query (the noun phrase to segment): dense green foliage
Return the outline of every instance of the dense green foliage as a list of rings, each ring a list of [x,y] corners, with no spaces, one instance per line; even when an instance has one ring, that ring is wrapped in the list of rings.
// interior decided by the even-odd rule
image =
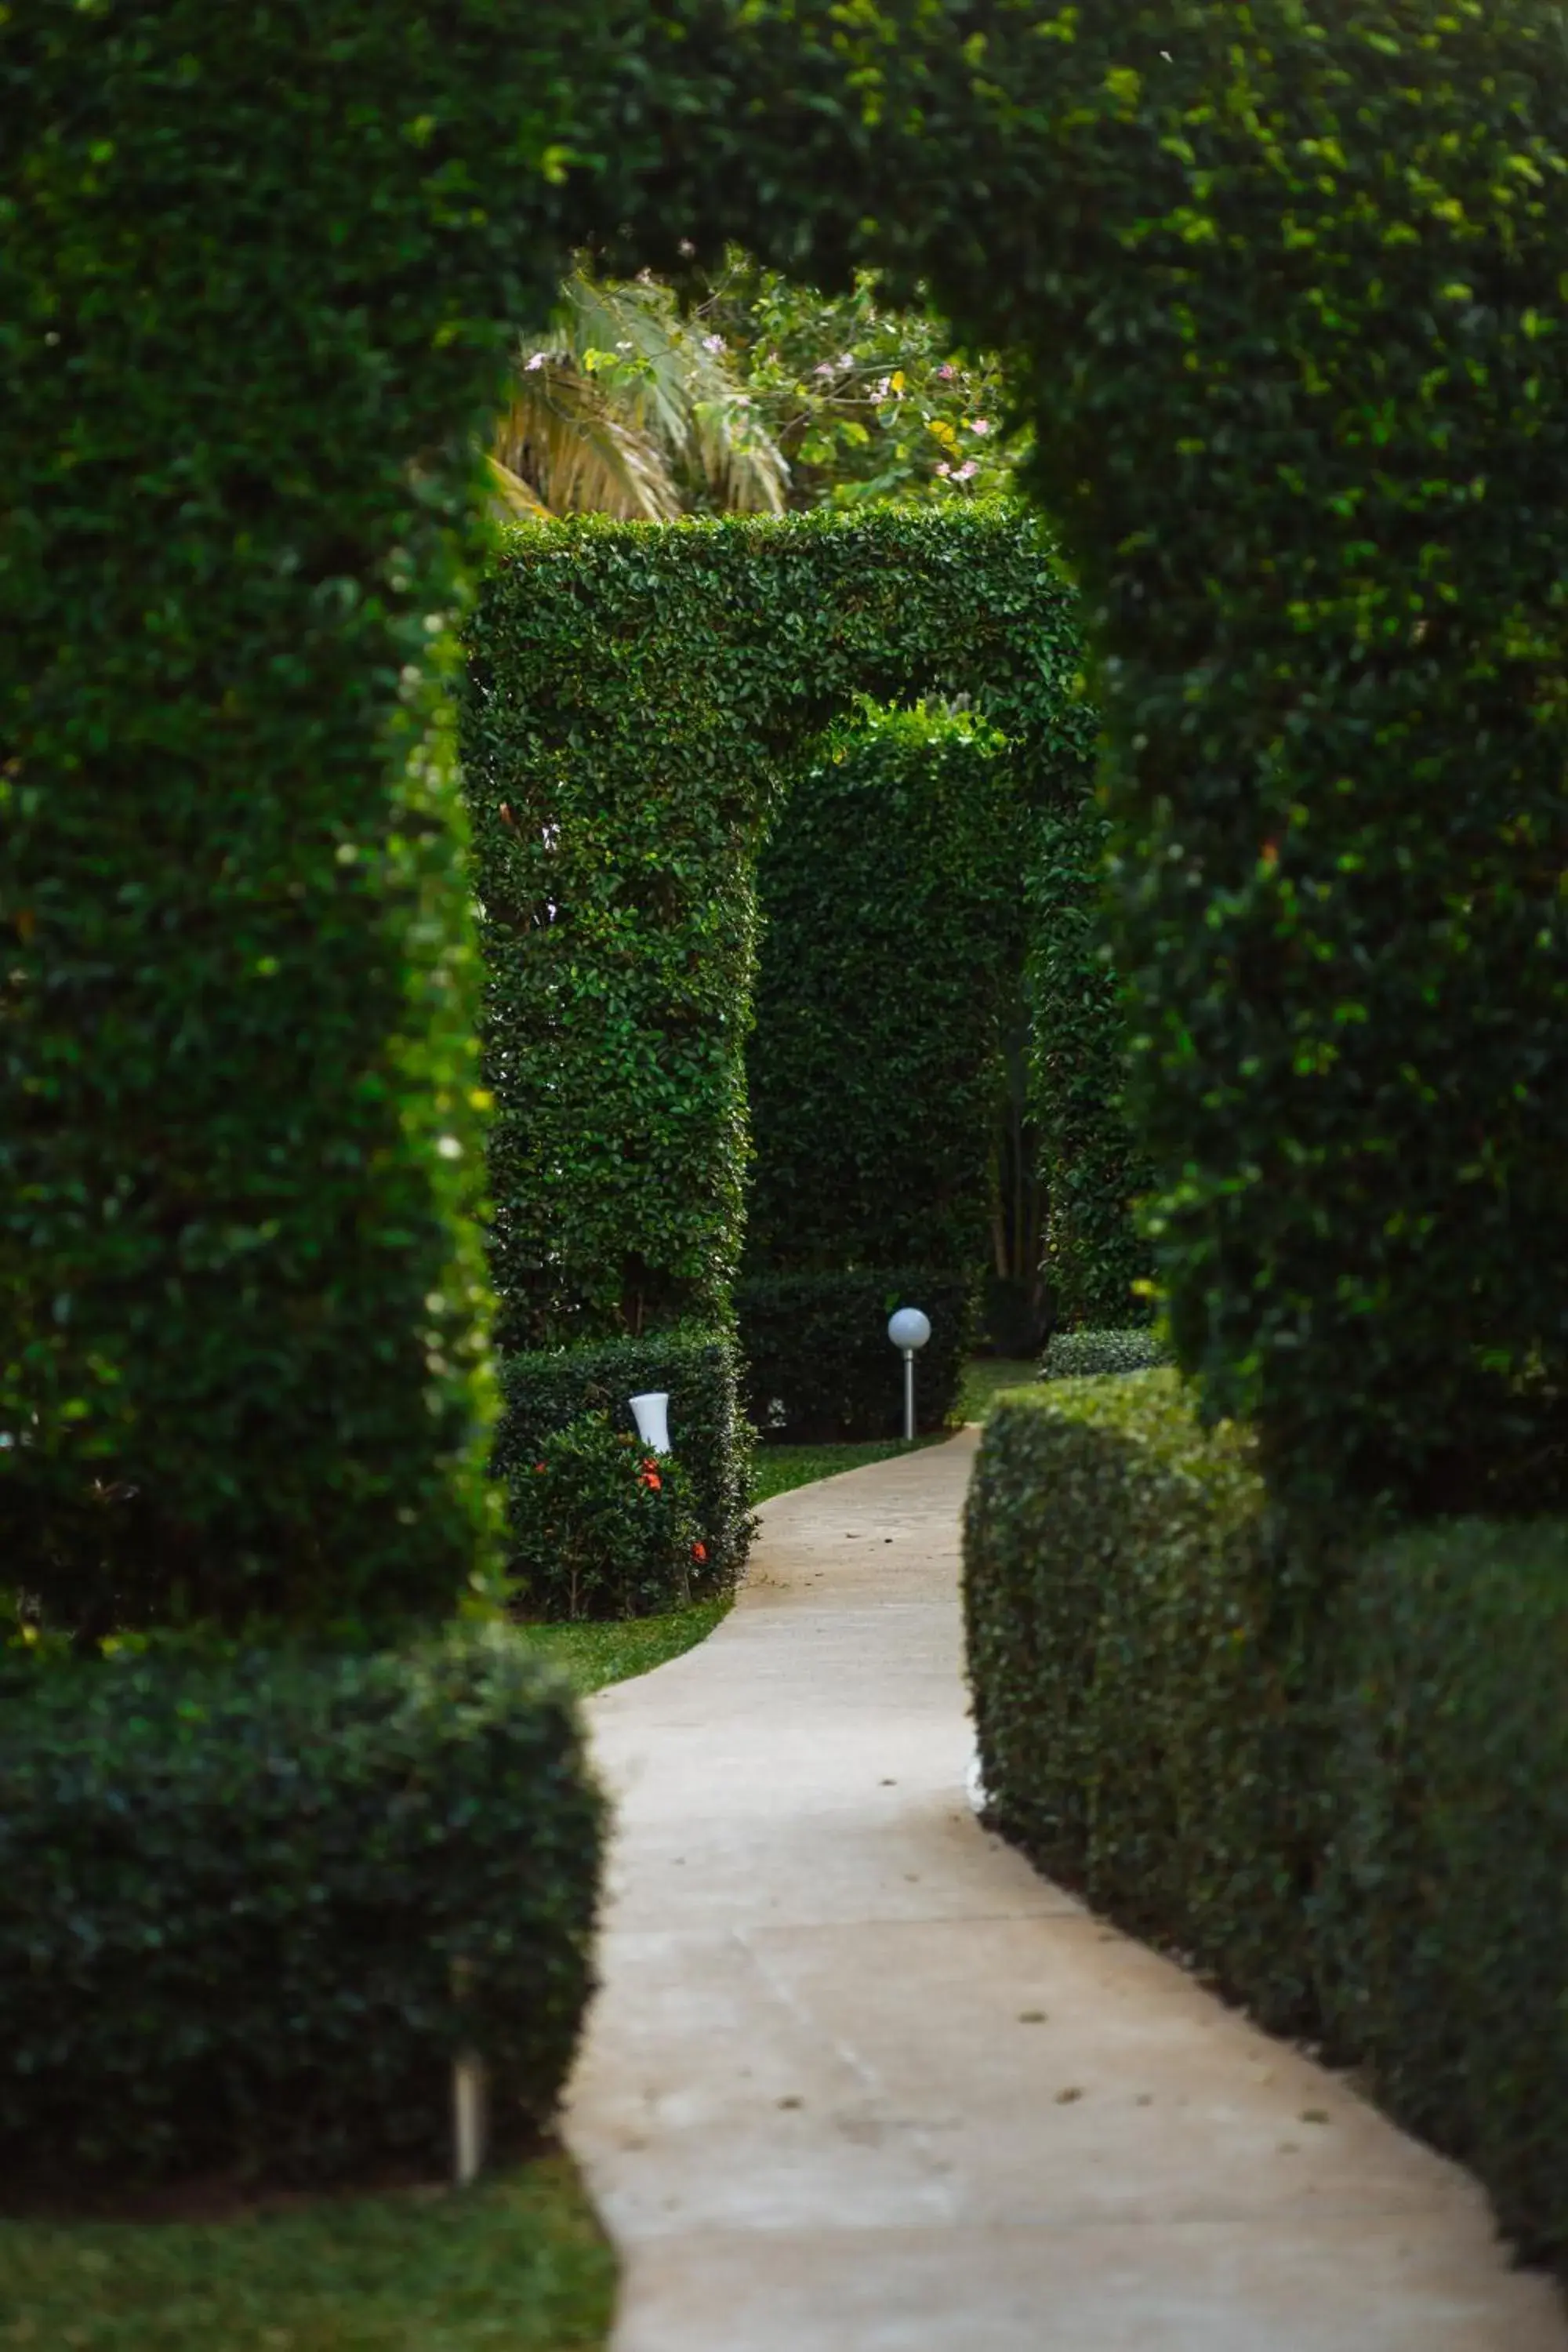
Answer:
[[[0,1766],[0,1991],[8,2028],[0,2074],[0,2168],[84,2186],[98,2170],[150,2178],[219,2168],[330,2180],[396,2153],[441,2169],[447,2160],[450,2059],[471,2046],[489,2067],[498,2131],[514,2137],[550,2121],[588,1993],[602,1820],[567,1691],[512,1636],[495,1632],[447,1638],[407,1655],[241,1651],[224,1663],[155,1648],[69,1666],[5,1668]]]
[[[0,571],[0,920],[5,939],[0,1108],[0,1554],[59,1621],[90,1624],[189,1609],[224,1616],[439,1613],[475,1564],[483,1274],[464,1209],[479,1165],[473,1129],[472,955],[449,730],[437,701],[444,625],[472,547],[470,436],[490,400],[507,313],[542,297],[553,267],[472,198],[551,136],[525,105],[528,42],[477,8],[458,42],[415,16],[327,0],[303,51],[295,26],[172,1],[130,18],[47,4],[0,26],[6,148],[2,318],[7,517]]]
[[[694,1578],[702,1578],[708,1557],[691,1508],[686,1475],[673,1457],[651,1455],[633,1433],[615,1425],[607,1410],[582,1414],[539,1440],[535,1460],[520,1465],[510,1483],[508,1519],[509,1570],[516,1581],[516,1607],[525,1616],[571,1621],[648,1616],[689,1604]]]
[[[1274,2026],[1326,2039],[1404,2121],[1470,2163],[1493,2191],[1503,2223],[1531,2252],[1568,2258],[1568,2037],[1564,2032],[1564,1669],[1568,1664],[1568,1526],[1460,1520],[1311,1558],[1268,1503],[1253,1441],[1231,1424],[1202,1432],[1173,1374],[1153,1371],[1010,1393],[989,1420],[965,1518],[965,1609],[982,1769],[994,1819],[1038,1861],[1134,1930],[1174,1947]]]
[[[1568,1522],[1548,1518],[1523,1525],[1466,1519],[1409,1533],[1374,1550],[1356,1578],[1328,1810],[1333,1831],[1315,1920],[1328,2023],[1335,2040],[1356,2053],[1373,2089],[1404,2121],[1473,2167],[1489,2186],[1504,2228],[1528,2252],[1568,2265]]]
[[[723,1319],[740,1246],[746,1130],[743,1055],[755,945],[754,857],[763,826],[804,746],[863,692],[885,699],[969,692],[984,719],[1007,734],[1023,792],[1079,791],[1088,720],[1076,698],[1072,603],[1039,524],[1007,509],[959,508],[653,527],[588,522],[515,533],[476,614],[463,732],[488,959],[487,1076],[499,1103],[489,1160],[503,1339],[508,1349]]]
[[[1149,1278],[1152,1257],[1135,1224],[1132,1203],[1150,1185],[1151,1174],[1132,1138],[1124,1107],[1126,1012],[1105,950],[1104,859],[1108,822],[1093,801],[1043,811],[1027,874],[1028,1096],[1040,1146],[1047,1210],[1045,1262],[1052,1316],[1070,1328],[1124,1325],[1140,1312],[1133,1286]]]
[[[1055,20],[1050,40],[997,20],[965,96],[1002,143],[975,293],[949,306],[964,331],[1028,347],[1042,413],[1032,476],[1066,535],[1099,654],[1120,865],[1117,963],[1136,1004],[1132,1118],[1163,1186],[1155,1239],[1181,1360],[1201,1371],[1212,1409],[1258,1417],[1272,1476],[1312,1494],[1391,1491],[1421,1508],[1550,1496],[1562,1480],[1568,1255],[1560,1174],[1568,1145],[1568,940],[1561,884],[1565,730],[1559,559],[1568,478],[1563,112],[1568,73],[1555,12],[1531,0],[1494,8],[1397,7],[1314,15],[1273,0],[1260,9],[1184,7],[1154,40],[1118,10]]]
[[[1305,1867],[1296,1811],[1312,1783],[1291,1776],[1300,1730],[1281,1697],[1299,1694],[1311,1664],[1297,1630],[1279,1635],[1277,1570],[1253,1443],[1233,1428],[1204,1436],[1173,1372],[1154,1370],[1115,1381],[1058,1381],[1001,1399],[988,1421],[965,1517],[965,1605],[977,1734],[988,1800],[999,1823],[1045,1867],[1136,1928],[1191,1950],[1276,2027],[1301,2026],[1309,1996],[1299,1909]]]
[[[1058,1332],[1047,1343],[1040,1365],[1041,1378],[1055,1379],[1127,1373],[1169,1362],[1168,1351],[1155,1333],[1147,1328],[1132,1327],[1122,1328],[1103,1328]]]
[[[826,505],[846,508],[877,499],[917,499],[1005,495],[1013,490],[1018,449],[1005,427],[1011,405],[1002,367],[994,355],[957,353],[944,324],[927,309],[890,306],[871,272],[859,270],[849,290],[826,294],[732,252],[693,310],[737,381],[752,415],[788,460],[787,503],[797,511]]]
[[[1177,1348],[1217,1412],[1258,1416],[1272,1478],[1310,1494],[1392,1494],[1421,1509],[1549,1498],[1562,1481],[1568,1239],[1558,1176],[1568,1147],[1568,970],[1561,875],[1564,732],[1559,569],[1568,474],[1568,316],[1560,282],[1568,199],[1568,59],[1549,0],[1453,8],[1441,0],[1313,15],[1289,0],[1215,8],[1186,0],[1155,28],[1131,10],[868,6],[762,4],[729,19],[723,103],[700,117],[701,40],[684,49],[688,85],[665,112],[657,236],[638,231],[645,259],[732,236],[775,265],[858,260],[922,277],[962,340],[1016,359],[1036,434],[1031,472],[1083,589],[1106,719],[1108,804],[1118,849],[1115,962],[1136,1006],[1129,1108],[1158,1181],[1153,1236]]]
[[[0,29],[8,131],[5,401],[4,1507],[10,1542],[76,1613],[110,1587],[176,1589],[205,1605],[433,1601],[461,1583],[471,1550],[472,1261],[455,1222],[468,1090],[461,893],[425,685],[468,533],[470,450],[508,331],[542,325],[571,249],[712,270],[731,238],[766,262],[842,287],[879,268],[893,299],[925,278],[958,337],[1006,353],[1089,611],[1108,710],[1110,808],[1121,845],[1118,962],[1143,1011],[1134,1043],[1133,1118],[1165,1186],[1156,1236],[1182,1357],[1219,1409],[1258,1413],[1277,1475],[1424,1504],[1500,1492],[1525,1501],[1559,1475],[1565,1232],[1562,673],[1563,54],[1548,0],[1315,17],[1184,0],[1156,41],[1135,15],[829,0],[549,4],[520,26],[464,0],[450,21],[327,0],[302,47],[292,26],[175,0],[132,24],[46,0]],[[623,1303],[701,1307],[719,1284],[740,1173],[727,1059],[666,1070],[668,1124],[707,1126],[708,1200],[697,1228],[639,1231],[604,1276]],[[758,814],[757,756],[731,703],[700,750],[742,749],[722,813],[689,724],[663,837],[626,822],[616,856],[685,904],[675,866],[746,834]],[[853,635],[773,630],[773,676],[830,704]],[[748,911],[727,889],[693,970],[744,966]],[[644,1198],[677,1199],[678,1137],[635,1159]],[[627,577],[631,668],[660,635]],[[496,798],[481,795],[481,862],[501,895]],[[645,1030],[612,997],[606,1034],[635,1062]],[[988,621],[977,593],[952,656],[965,669]]]
[[[750,1535],[749,1494],[751,1433],[739,1403],[739,1363],[736,1344],[729,1335],[678,1328],[639,1339],[625,1339],[521,1354],[502,1362],[503,1400],[493,1468],[513,1494],[527,1487],[547,1440],[587,1413],[608,1412],[618,1428],[630,1434],[637,1426],[627,1401],[634,1393],[667,1392],[672,1449],[689,1487],[696,1538],[705,1547],[706,1561],[688,1564],[695,1590],[722,1591],[734,1583],[743,1564]]]
[[[923,705],[909,710],[863,706],[829,731],[801,770],[758,865],[758,890],[763,921],[747,1071],[754,1153],[744,1256],[747,1272],[834,1273],[873,1266],[971,1274],[984,1263],[1003,1004],[1022,955],[1022,875],[1034,831],[1026,790],[1000,735],[964,714]]]
[[[931,1319],[931,1338],[917,1357],[917,1427],[924,1433],[942,1428],[957,1400],[975,1321],[973,1277],[919,1269],[862,1269],[836,1272],[757,1276],[738,1285],[736,1301],[748,1412],[763,1439],[797,1444],[894,1437],[903,1426],[903,1360],[886,1337],[888,1318],[899,1306],[918,1306]]]

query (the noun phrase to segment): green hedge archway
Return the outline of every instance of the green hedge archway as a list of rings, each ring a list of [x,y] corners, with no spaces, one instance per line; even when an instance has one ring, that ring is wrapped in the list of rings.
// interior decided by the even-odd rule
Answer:
[[[732,235],[780,265],[826,276],[858,257],[931,281],[961,331],[1012,352],[1096,646],[1121,869],[1119,959],[1142,1003],[1138,1115],[1165,1188],[1159,1241],[1179,1349],[1218,1409],[1256,1413],[1291,1482],[1450,1505],[1554,1491],[1568,1318],[1563,674],[1559,567],[1568,472],[1563,255],[1568,62],[1547,0],[1385,0],[1318,17],[1301,0],[1045,12],[1032,1],[610,0],[448,10],[325,0],[310,17],[45,0],[0,26],[5,111],[4,718],[7,1047],[0,1069],[0,1522],[38,1584],[169,1590],[217,1609],[445,1606],[476,1554],[473,1470],[482,1422],[468,1201],[470,975],[452,793],[422,695],[473,541],[474,455],[510,326],[538,322],[575,241],[671,265]]]
[[[589,522],[521,530],[488,582],[474,625],[463,734],[489,971],[487,1077],[497,1101],[489,1159],[504,1347],[605,1338],[683,1322],[726,1324],[742,1237],[746,1130],[744,1048],[755,948],[754,853],[793,760],[859,694],[900,700],[964,692],[1005,737],[1023,797],[1037,807],[1082,800],[1094,720],[1079,692],[1074,603],[1040,525],[1027,515],[957,506],[946,509],[656,526]]]

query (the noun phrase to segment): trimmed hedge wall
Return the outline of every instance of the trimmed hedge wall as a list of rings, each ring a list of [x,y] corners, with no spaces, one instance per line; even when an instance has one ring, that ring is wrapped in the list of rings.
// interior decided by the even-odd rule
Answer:
[[[1178,1949],[1274,2028],[1325,2040],[1340,2060],[1358,2063],[1394,2115],[1477,2169],[1525,2252],[1568,2261],[1568,1740],[1562,1698],[1568,1669],[1568,1523],[1459,1520],[1367,1544],[1310,1542],[1269,1507],[1253,1441],[1231,1424],[1204,1433],[1174,1373],[1152,1371],[1008,1393],[988,1420],[966,1511],[964,1601],[983,1774],[994,1822],[1039,1863],[1136,1932]]]
[[[999,733],[965,713],[862,706],[830,730],[796,776],[759,860],[757,882],[763,923],[746,1071],[754,1150],[743,1262],[748,1275],[887,1266],[973,1273],[985,1262],[994,1104],[1000,1083],[1000,1018],[1023,957],[1022,877],[1036,826],[1027,787]]]
[[[1127,1013],[1109,961],[1110,914],[1104,887],[1108,819],[1092,801],[1043,811],[1026,877],[1029,922],[1026,978],[1029,1009],[1028,1081],[1031,1109],[1039,1136],[1047,1201],[1045,1264],[1053,1317],[1067,1328],[1124,1327],[1146,1313],[1132,1286],[1152,1272],[1152,1254],[1135,1223],[1133,1202],[1152,1187],[1152,1174],[1135,1141],[1123,1102],[1127,1071]]]
[[[1328,2030],[1356,2055],[1375,2095],[1407,2124],[1473,2168],[1490,2189],[1502,2226],[1526,2254],[1568,2265],[1568,1522],[1553,1518],[1510,1525],[1469,1518],[1406,1534],[1374,1549],[1356,1576],[1327,1807],[1332,1829],[1314,1921]]]
[[[517,223],[541,191],[533,91],[552,86],[553,34],[464,6],[460,37],[409,12],[322,0],[309,30],[262,10],[235,19],[184,0],[127,15],[47,4],[0,26],[5,126],[0,412],[7,494],[0,592],[0,813],[6,1049],[0,1055],[0,1555],[58,1623],[93,1628],[188,1610],[224,1618],[440,1615],[469,1579],[479,1549],[484,1273],[469,1211],[480,1171],[472,1023],[477,974],[448,725],[440,706],[444,626],[474,552],[475,450],[519,313],[547,306],[557,258]]]
[[[627,1402],[631,1395],[655,1390],[668,1392],[672,1450],[689,1484],[692,1508],[708,1559],[691,1579],[694,1591],[721,1591],[733,1585],[744,1563],[752,1528],[749,1503],[752,1433],[740,1406],[740,1350],[729,1334],[675,1329],[644,1339],[626,1339],[514,1356],[502,1364],[503,1398],[493,1468],[513,1493],[531,1478],[543,1442],[590,1413],[605,1412],[623,1432],[636,1430]]]
[[[1080,583],[1105,716],[1107,804],[1118,855],[1112,956],[1136,1010],[1128,1108],[1158,1182],[1151,1230],[1177,1349],[1217,1413],[1259,1418],[1273,1480],[1313,1500],[1385,1494],[1416,1510],[1543,1507],[1563,1494],[1568,1338],[1568,931],[1560,886],[1568,700],[1563,682],[1561,551],[1568,533],[1568,315],[1563,292],[1568,65],[1554,0],[1458,9],[1395,0],[1315,14],[1281,0],[1179,9],[1159,26],[1135,7],[966,9],[763,0],[682,45],[684,75],[721,58],[725,94],[706,112],[694,87],[655,97],[637,134],[659,150],[656,220],[637,226],[638,259],[714,261],[725,236],[805,276],[863,257],[920,279],[966,342],[1013,355],[1037,488]]]
[[[782,1444],[899,1437],[903,1430],[903,1360],[886,1337],[888,1318],[900,1306],[917,1305],[930,1318],[932,1336],[916,1358],[916,1423],[920,1432],[940,1431],[955,1405],[973,1334],[976,1285],[973,1277],[935,1271],[859,1269],[840,1273],[770,1275],[745,1279],[737,1286],[736,1300],[748,1412],[763,1438]]]
[[[747,1128],[743,1056],[755,948],[753,864],[763,828],[803,747],[861,694],[887,700],[969,691],[984,720],[1007,733],[1029,792],[1080,791],[1090,722],[1078,698],[1071,599],[1042,525],[1013,509],[953,508],[638,526],[592,520],[517,530],[487,583],[472,625],[462,733],[488,965],[487,1075],[499,1104],[490,1152],[495,1273],[508,1350],[724,1319],[740,1251]]]
[[[1312,2012],[1300,1906],[1310,1877],[1320,1769],[1303,1769],[1304,1727],[1295,1708],[1313,1673],[1309,1622],[1297,1623],[1251,1441],[1237,1429],[1200,1433],[1175,1373],[1153,1370],[1117,1380],[1058,1381],[1000,1399],[987,1423],[965,1514],[965,1607],[977,1733],[986,1791],[998,1824],[1041,1864],[1137,1930],[1190,1951],[1277,2029],[1301,2029]]]
[[[1040,1377],[1047,1380],[1129,1373],[1170,1362],[1169,1351],[1154,1331],[1146,1328],[1092,1328],[1057,1333],[1047,1343],[1041,1360]]]
[[[497,2135],[514,2146],[551,2120],[592,1984],[590,1958],[604,1824],[568,1691],[512,1634],[457,1634],[414,1653],[325,1656],[244,1651],[223,1662],[155,1649],[74,1665],[5,1663],[0,1673],[0,1996],[7,2028],[0,2064],[0,2173],[79,2189],[96,2173],[147,2179],[222,2169],[310,2181],[351,2179],[390,2156],[447,2170],[451,2057],[470,2046],[487,2062]]]

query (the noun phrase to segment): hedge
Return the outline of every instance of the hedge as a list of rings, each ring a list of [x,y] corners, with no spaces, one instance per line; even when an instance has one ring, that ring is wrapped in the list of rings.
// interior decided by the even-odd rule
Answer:
[[[917,1306],[930,1318],[932,1336],[916,1358],[916,1427],[926,1433],[942,1429],[957,1401],[974,1328],[975,1279],[944,1271],[858,1269],[841,1273],[760,1276],[745,1279],[737,1287],[736,1301],[748,1412],[763,1439],[784,1444],[896,1437],[903,1433],[903,1359],[887,1338],[888,1318],[899,1306]]]
[[[77,1665],[6,1663],[0,1675],[0,1992],[7,2030],[0,2067],[0,2173],[78,2189],[96,2175],[152,2179],[223,2168],[277,2179],[345,2180],[388,2158],[447,2170],[452,2055],[472,2047],[488,2063],[499,2141],[516,2145],[551,2119],[586,2002],[604,1821],[568,1693],[512,1636],[489,1631],[441,1639],[403,1654],[237,1652],[226,1659],[134,1649]]]
[[[723,1320],[740,1252],[747,1138],[743,1056],[756,942],[754,862],[763,827],[803,748],[862,693],[886,700],[969,692],[984,721],[1006,732],[1030,792],[1080,791],[1088,720],[1078,694],[1071,600],[1043,526],[1016,509],[960,508],[636,525],[593,520],[518,530],[487,583],[470,628],[463,738],[487,962],[487,1076],[498,1104],[490,1156],[495,1270],[507,1350]]]
[[[1126,1012],[1110,963],[1104,866],[1108,821],[1092,801],[1042,811],[1026,878],[1027,904],[1028,1095],[1040,1147],[1047,1205],[1044,1264],[1054,1320],[1070,1329],[1121,1327],[1144,1313],[1133,1286],[1152,1275],[1152,1253],[1137,1228],[1134,1203],[1152,1184],[1152,1172],[1136,1144],[1123,1099],[1127,1073]]]
[[[752,1531],[749,1502],[752,1433],[740,1403],[741,1368],[737,1343],[729,1334],[679,1329],[641,1339],[627,1339],[512,1356],[502,1365],[502,1402],[493,1468],[514,1496],[531,1481],[544,1441],[568,1428],[585,1413],[605,1412],[624,1432],[636,1430],[628,1401],[636,1393],[663,1391],[669,1395],[669,1427],[673,1453],[689,1483],[697,1536],[708,1556],[691,1580],[694,1591],[720,1591],[733,1586],[743,1566]]]
[[[984,1783],[996,1822],[1040,1864],[1136,1929],[1191,1952],[1276,2028],[1301,2028],[1312,2009],[1300,1910],[1316,1853],[1310,1730],[1298,1706],[1315,1677],[1314,1619],[1296,1614],[1293,1578],[1274,1531],[1252,1440],[1234,1428],[1201,1433],[1173,1371],[1152,1370],[1117,1379],[1063,1380],[1000,1399],[987,1423],[966,1508],[964,1598],[976,1726]]]
[[[2,26],[5,524],[0,572],[0,813],[6,1047],[0,1058],[0,1552],[59,1622],[93,1627],[189,1610],[226,1618],[439,1615],[466,1584],[479,1556],[484,1275],[468,1209],[479,1169],[472,1022],[478,978],[448,721],[439,705],[445,622],[475,551],[473,450],[520,306],[542,307],[556,271],[548,250],[519,245],[520,117],[537,64],[511,26],[468,8],[460,40],[411,14],[323,0],[309,34],[263,11],[224,24],[190,0],[121,16],[47,4]]]
[[[918,1266],[971,1273],[985,1262],[1003,1013],[1023,958],[1022,877],[1036,825],[1026,777],[1017,773],[1005,739],[963,711],[862,706],[831,729],[796,775],[758,863],[758,890],[763,923],[746,1071],[754,1152],[743,1262],[748,1274]]]
[[[970,260],[959,247],[934,270],[936,296],[979,344],[1016,336],[1038,429],[1032,476],[1080,582],[1105,720],[1105,779],[1117,860],[1111,952],[1133,1006],[1130,1117],[1157,1178],[1153,1239],[1177,1349],[1215,1413],[1258,1420],[1276,1488],[1313,1500],[1387,1495],[1414,1511],[1552,1507],[1565,1490],[1563,1381],[1568,1372],[1568,930],[1560,885],[1567,718],[1559,611],[1568,469],[1568,318],[1562,284],[1568,67],[1555,10],[1536,0],[1481,10],[1422,4],[1313,13],[1266,4],[1179,10],[1155,39],[1132,9],[987,23],[984,61],[947,100],[956,146],[966,117],[996,139]]]
[[[438,782],[416,772],[428,647],[460,573],[475,446],[510,333],[540,318],[574,242],[650,265],[715,260],[727,236],[805,276],[883,265],[896,295],[923,275],[962,338],[1005,351],[1096,646],[1120,871],[1114,957],[1134,1001],[1132,1121],[1161,1180],[1153,1230],[1177,1347],[1217,1412],[1258,1415],[1274,1478],[1310,1494],[1393,1495],[1424,1510],[1561,1491],[1568,1252],[1558,1177],[1568,1136],[1560,788],[1567,719],[1557,618],[1565,497],[1561,112],[1568,68],[1548,0],[1453,10],[1385,1],[1318,23],[1286,0],[1180,10],[1158,43],[1134,10],[1038,13],[777,0],[541,3],[522,28],[476,5],[445,22],[325,0],[308,41],[264,13],[236,27],[185,0],[129,23],[48,0],[0,26],[5,108],[4,726],[7,960],[0,1298],[5,1535],[79,1612],[117,1580],[282,1605],[448,1596],[469,1562],[469,1264],[455,1213],[461,1178],[463,914]],[[665,898],[694,959],[650,1007],[605,983],[598,1034],[630,1071],[661,1056],[659,1150],[614,1156],[647,1125],[613,1113],[587,1147],[621,1196],[609,1254],[538,1255],[551,1168],[581,1172],[570,1122],[558,1162],[518,1130],[534,1082],[502,1072],[519,1181],[505,1245],[537,1338],[711,1308],[732,1264],[741,1158],[736,1066],[707,1018],[749,956],[749,909],[723,859],[757,823],[779,687],[820,726],[838,693],[952,691],[1022,617],[1010,580],[954,556],[941,601],[916,590],[902,635],[858,520],[805,581],[714,526],[714,580],[760,592],[660,634],[679,598],[634,540],[595,542],[596,604],[536,554],[511,560],[508,631],[540,693],[507,784],[492,793],[480,722],[479,856],[503,933],[549,908],[546,780],[574,727],[591,791],[635,767],[616,687],[661,658],[671,677],[665,821],[607,794],[631,897]],[[674,644],[750,661],[752,696],[674,712]],[[668,1222],[657,1202],[670,1171],[707,1185],[701,1213]],[[572,667],[573,608],[596,614],[597,675]],[[853,644],[889,655],[881,680],[845,658]]]
[[[1472,2167],[1489,2188],[1503,2228],[1528,2255],[1568,2263],[1568,1523],[1557,1518],[1510,1524],[1469,1518],[1407,1534],[1374,1549],[1357,1578],[1328,1809],[1333,1826],[1315,1920],[1328,2031],[1356,2055],[1373,2093],[1405,2123]]]
[[[1153,1329],[1137,1327],[1123,1328],[1091,1328],[1056,1333],[1047,1343],[1041,1362],[1041,1377],[1045,1380],[1123,1374],[1152,1368],[1171,1360],[1163,1342]]]
[[[1567,1742],[1561,1696],[1568,1657],[1568,1523],[1461,1520],[1357,1542],[1284,1519],[1267,1499],[1255,1441],[1231,1424],[1203,1432],[1174,1373],[1159,1370],[1008,1393],[988,1421],[965,1515],[964,1606],[983,1777],[994,1822],[1043,1865],[1133,1930],[1174,1949],[1274,2028],[1322,2041],[1406,2124],[1472,2166],[1493,2193],[1503,2225],[1530,2254],[1568,2258]]]
[[[802,275],[859,257],[919,279],[968,344],[1006,350],[1036,444],[1031,477],[1079,582],[1105,723],[1105,784],[1117,861],[1110,947],[1133,1006],[1129,1116],[1156,1179],[1152,1233],[1177,1349],[1217,1415],[1258,1416],[1276,1486],[1309,1498],[1389,1496],[1414,1511],[1550,1507],[1563,1493],[1568,1323],[1568,940],[1563,898],[1561,550],[1568,522],[1568,312],[1563,289],[1568,61],[1550,0],[1452,8],[1431,0],[1304,13],[1289,0],[1176,8],[1155,27],[1136,9],[835,8],[768,0],[684,51],[689,74],[723,54],[724,100],[707,113],[690,87],[652,107],[658,216],[636,226],[639,260],[713,259],[725,235]]]

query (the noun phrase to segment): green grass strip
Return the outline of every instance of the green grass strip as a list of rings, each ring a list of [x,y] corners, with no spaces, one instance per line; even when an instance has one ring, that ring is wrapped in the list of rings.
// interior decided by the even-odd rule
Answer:
[[[49,2352],[597,2352],[607,2336],[615,2297],[615,2262],[572,2164],[552,2156],[460,2191],[437,2189],[379,2197],[324,2200],[229,2221],[68,2224],[0,2222],[0,2344]]]

